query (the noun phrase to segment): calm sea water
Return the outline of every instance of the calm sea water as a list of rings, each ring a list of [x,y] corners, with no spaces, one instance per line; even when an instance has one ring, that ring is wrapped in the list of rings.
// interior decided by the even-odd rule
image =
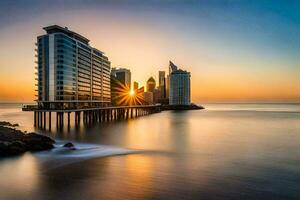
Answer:
[[[56,131],[54,126],[52,132],[38,130],[33,127],[33,114],[28,112],[21,112],[19,104],[0,104],[0,119],[20,124],[20,130],[34,131],[51,136],[58,141],[56,148],[51,151],[36,153],[29,153],[13,158],[0,159],[0,199],[6,200],[17,199],[27,200],[38,199],[137,199],[300,199],[300,104],[205,104],[206,110],[177,112],[168,111],[131,120],[99,124],[91,127],[82,126],[76,130],[72,126],[70,130]],[[66,141],[73,141],[79,150],[71,151],[60,147]]]

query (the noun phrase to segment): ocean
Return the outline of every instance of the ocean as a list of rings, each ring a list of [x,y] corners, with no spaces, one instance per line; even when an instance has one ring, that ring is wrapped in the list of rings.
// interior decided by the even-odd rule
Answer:
[[[300,199],[300,104],[204,104],[205,110],[181,111],[166,111],[125,121],[107,122],[90,126],[82,126],[77,129],[72,126],[59,131],[54,126],[51,131],[37,129],[33,125],[33,112],[21,112],[21,104],[1,104],[0,105],[0,121],[7,121],[20,124],[19,129],[29,132],[33,131],[50,136],[58,142],[53,150],[35,153],[26,153],[20,156],[8,158],[0,158],[0,199],[7,200],[20,199],[24,200],[89,199],[204,199],[273,199]],[[62,148],[63,144],[70,141],[75,144],[77,150],[70,150]]]

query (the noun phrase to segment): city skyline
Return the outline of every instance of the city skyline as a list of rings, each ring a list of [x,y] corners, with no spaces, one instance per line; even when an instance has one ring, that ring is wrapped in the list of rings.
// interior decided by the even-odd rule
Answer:
[[[34,45],[36,37],[42,34],[41,27],[56,24],[67,27],[91,39],[92,45],[104,51],[110,59],[112,67],[124,66],[132,71],[132,80],[139,82],[140,87],[145,86],[148,78],[153,76],[158,83],[158,70],[167,71],[168,61],[171,60],[193,74],[192,85],[192,102],[300,102],[299,68],[300,64],[297,58],[300,52],[299,3],[286,4],[282,1],[270,5],[265,1],[245,1],[244,3],[232,1],[189,1],[185,3],[181,1],[167,1],[163,3],[152,1],[145,3],[138,1],[130,1],[109,3],[105,1],[93,2],[82,7],[83,1],[77,0],[72,6],[68,7],[69,1],[52,3],[45,1],[38,3],[34,0],[29,7],[20,1],[1,1],[0,6],[0,44],[0,101],[30,101],[34,99]],[[188,12],[189,16],[184,15]]]

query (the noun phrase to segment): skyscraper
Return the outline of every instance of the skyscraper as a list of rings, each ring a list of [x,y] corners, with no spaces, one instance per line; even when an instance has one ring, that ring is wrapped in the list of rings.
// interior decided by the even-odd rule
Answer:
[[[152,92],[153,93],[156,86],[156,83],[154,78],[152,77],[150,77],[147,82],[147,92]]]
[[[131,81],[131,73],[129,69],[123,68],[112,68],[111,73],[111,101],[112,105],[127,105],[128,102],[124,101],[124,97],[127,96],[130,91]]]
[[[131,73],[129,69],[123,68],[112,68],[111,72],[112,76],[113,76],[120,82],[125,86],[129,88],[131,88]]]
[[[158,87],[160,94],[159,99],[165,99],[166,97],[166,84],[165,71],[159,71],[159,89]]]
[[[169,104],[172,105],[190,105],[191,101],[190,100],[190,72],[184,71],[180,69],[175,69],[177,70],[173,70],[170,75],[170,89]]]
[[[169,98],[170,94],[170,76],[172,72],[177,70],[179,68],[171,61],[169,61],[169,74],[167,75],[166,82],[166,98]]]
[[[153,104],[153,92],[144,92],[143,95],[144,104],[149,105]]]
[[[133,85],[133,90],[136,91],[137,91],[139,86],[138,82],[135,82],[134,80]]]
[[[37,58],[38,92],[37,99],[39,107],[50,109],[76,108],[85,107],[104,106],[110,104],[111,97],[110,92],[110,62],[104,53],[90,46],[88,39],[79,34],[57,25],[53,25],[44,28],[47,34],[38,36],[37,41]]]

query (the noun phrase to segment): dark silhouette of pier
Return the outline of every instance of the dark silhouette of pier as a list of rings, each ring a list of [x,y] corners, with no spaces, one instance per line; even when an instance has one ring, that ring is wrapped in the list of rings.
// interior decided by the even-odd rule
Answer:
[[[48,127],[51,131],[52,121],[52,113],[56,114],[56,127],[60,129],[64,128],[64,122],[69,128],[71,124],[71,115],[73,115],[74,124],[78,127],[81,123],[81,120],[85,124],[91,124],[111,121],[124,120],[130,119],[159,112],[161,112],[161,105],[137,105],[135,106],[129,106],[107,107],[92,108],[72,109],[65,109],[57,110],[45,109],[41,109],[33,107],[27,107],[25,106],[21,109],[24,111],[30,111],[34,112],[34,126],[40,128],[46,129]],[[67,120],[64,120],[66,116]]]

